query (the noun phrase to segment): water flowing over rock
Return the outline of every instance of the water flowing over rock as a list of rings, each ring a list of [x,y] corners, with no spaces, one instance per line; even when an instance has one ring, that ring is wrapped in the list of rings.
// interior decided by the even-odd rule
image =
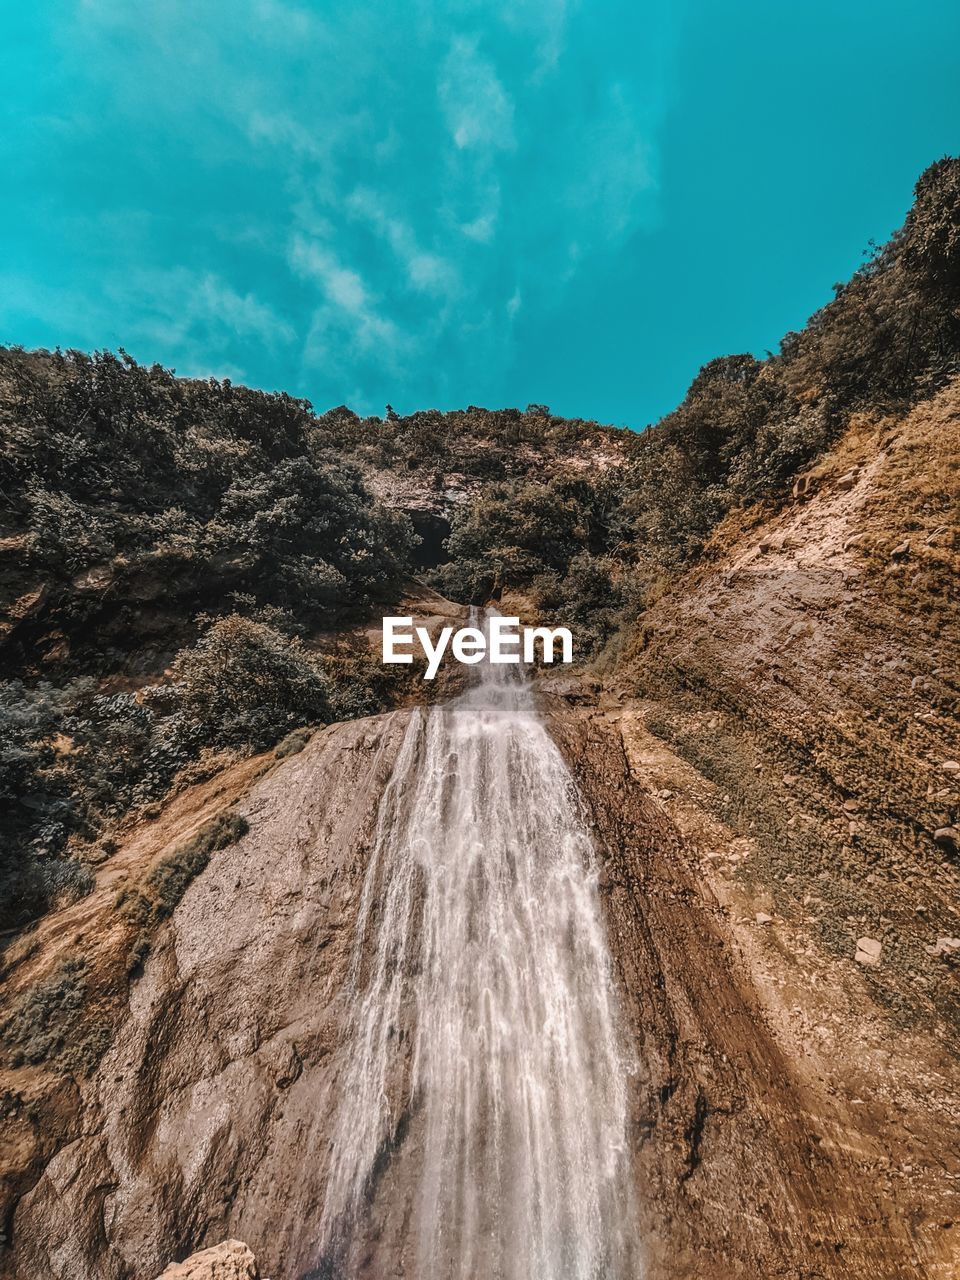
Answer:
[[[247,761],[174,800],[157,821],[142,825],[106,865],[95,892],[37,925],[23,967],[82,941],[93,972],[124,964],[128,942],[116,925],[117,887],[229,803],[249,818],[249,833],[211,858],[157,936],[140,976],[123,981],[123,1014],[97,1070],[80,1080],[30,1067],[8,1074],[0,1144],[19,1181],[2,1184],[7,1245],[0,1255],[3,1280],[146,1280],[177,1258],[230,1238],[246,1241],[271,1280],[418,1280],[419,1233],[405,1215],[420,1201],[428,1111],[425,1090],[411,1094],[413,1040],[402,1042],[388,1074],[387,1101],[398,1122],[378,1149],[360,1214],[336,1240],[340,1258],[321,1257],[321,1229],[337,1120],[355,1060],[357,999],[373,982],[386,902],[371,900],[358,955],[358,924],[373,851],[378,846],[402,747],[414,740],[422,763],[430,724],[419,710],[330,725],[256,782],[256,761]],[[617,1280],[746,1280],[769,1276],[854,1280],[905,1275],[952,1280],[956,1258],[956,1074],[935,1043],[881,1021],[864,995],[865,982],[888,971],[818,957],[785,917],[758,929],[754,914],[771,906],[748,898],[722,871],[744,843],[700,816],[688,797],[706,785],[644,728],[641,714],[583,683],[536,699],[546,727],[574,776],[593,843],[600,905],[635,1073],[625,1075],[628,1164],[638,1201],[636,1236],[644,1253]],[[462,770],[463,743],[443,795],[448,802]],[[401,1010],[401,1031],[417,1026],[411,995]],[[523,805],[530,774],[517,774],[513,793]],[[953,958],[942,951],[924,962],[948,972]],[[419,870],[416,908],[423,916],[426,875]],[[953,932],[930,922],[927,945]],[[794,1011],[801,988],[811,1021]],[[554,823],[560,799],[545,809],[544,821]],[[700,853],[723,858],[714,874]]]
[[[356,991],[347,1071],[341,1083],[321,1235],[325,1250],[346,1260],[344,1274],[356,1275],[369,1237],[383,1236],[382,1222],[404,1222],[394,1248],[416,1276],[556,1280],[636,1276],[637,1234],[627,1142],[628,1077],[597,888],[593,849],[569,770],[536,713],[531,694],[512,668],[483,665],[479,685],[448,705],[412,716],[383,800],[360,907],[352,971]]]

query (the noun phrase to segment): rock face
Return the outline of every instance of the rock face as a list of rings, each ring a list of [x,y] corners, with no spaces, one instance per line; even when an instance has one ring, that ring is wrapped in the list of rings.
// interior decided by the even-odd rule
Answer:
[[[760,930],[744,911],[746,925],[701,866],[673,787],[653,795],[651,758],[631,713],[589,694],[546,699],[547,722],[574,769],[601,854],[601,890],[631,1038],[642,1068],[632,1083],[632,1136],[648,1280],[757,1280],[761,1277],[951,1276],[958,1208],[945,1182],[936,1197],[912,1169],[930,1159],[951,1176],[960,1172],[952,1145],[957,1074],[921,1040],[902,1050],[917,1083],[911,1094],[880,1054],[889,1026],[872,1040],[856,1027],[872,1018],[869,998],[836,972],[802,963],[801,944],[774,918]],[[315,1234],[325,1185],[330,1120],[343,1063],[343,1010],[354,923],[377,807],[407,721],[407,711],[329,728],[253,787],[241,807],[251,822],[248,836],[218,853],[184,896],[129,994],[125,1015],[95,1074],[82,1083],[72,1124],[50,1139],[42,1170],[14,1207],[4,1273],[18,1280],[132,1280],[159,1274],[168,1259],[227,1237],[247,1240],[273,1280],[306,1280],[318,1265]],[[844,1021],[845,1042],[819,1038],[806,1017]],[[803,1018],[790,1021],[789,998],[810,983]]]
[[[236,1240],[227,1240],[220,1244],[192,1255],[182,1262],[170,1264],[156,1280],[260,1280],[260,1274],[253,1254],[245,1244]]]
[[[248,838],[218,854],[187,892],[129,995],[128,1009],[111,1047],[82,1090],[80,1133],[51,1159],[14,1214],[10,1274],[32,1280],[123,1280],[158,1273],[171,1256],[229,1236],[249,1241],[269,1276],[300,1276],[313,1262],[312,1226],[318,1219],[325,1172],[325,1125],[338,1068],[339,1016],[366,849],[379,801],[408,712],[326,729],[252,790],[243,807],[252,825]]]
[[[766,1276],[809,1277],[919,1276],[946,1280],[955,1274],[959,1196],[953,1188],[960,1164],[947,1135],[956,1130],[960,1073],[932,1036],[902,1036],[898,1067],[884,1049],[893,1034],[855,976],[813,952],[800,933],[763,913],[747,915],[747,890],[717,874],[702,855],[706,836],[716,848],[732,835],[698,815],[694,804],[671,799],[672,813],[650,796],[654,782],[671,761],[659,742],[641,733],[628,707],[554,707],[550,723],[573,768],[604,852],[601,877],[609,930],[641,1064],[633,1095],[638,1196],[643,1210],[648,1280],[757,1280]],[[683,789],[689,795],[695,784],[691,770]]]

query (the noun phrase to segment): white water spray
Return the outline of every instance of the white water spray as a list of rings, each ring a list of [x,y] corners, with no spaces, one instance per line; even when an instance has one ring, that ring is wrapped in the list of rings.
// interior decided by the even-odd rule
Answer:
[[[530,692],[513,669],[483,665],[477,687],[446,706],[414,712],[383,799],[360,907],[354,962],[353,1043],[349,1045],[334,1130],[321,1234],[325,1255],[345,1257],[376,1195],[376,1172],[418,1134],[402,1265],[392,1272],[424,1280],[631,1280],[639,1274],[626,1132],[628,1064],[621,1049],[610,963],[600,916],[593,850],[568,768],[537,716]]]

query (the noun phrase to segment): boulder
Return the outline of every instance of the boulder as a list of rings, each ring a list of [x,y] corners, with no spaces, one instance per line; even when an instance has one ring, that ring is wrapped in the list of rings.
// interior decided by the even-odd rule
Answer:
[[[871,967],[879,966],[882,949],[882,944],[879,940],[868,937],[857,938],[855,958],[857,963]]]
[[[49,594],[46,584],[42,584],[32,590],[27,592],[14,601],[6,610],[8,616],[19,621],[38,614],[46,602]]]
[[[182,1262],[169,1264],[157,1280],[260,1280],[260,1274],[253,1254],[247,1245],[240,1241],[231,1239],[192,1255]]]
[[[573,703],[591,703],[595,701],[602,687],[599,681],[589,676],[546,675],[537,681],[538,692],[551,695]]]
[[[88,568],[74,578],[71,585],[75,591],[101,593],[106,592],[115,582],[116,574],[112,565],[108,563],[101,563]]]

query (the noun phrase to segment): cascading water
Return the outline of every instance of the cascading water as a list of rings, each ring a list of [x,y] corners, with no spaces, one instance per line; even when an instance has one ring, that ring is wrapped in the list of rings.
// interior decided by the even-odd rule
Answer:
[[[628,1063],[618,1035],[616,1000],[600,912],[592,847],[569,770],[541,722],[516,667],[482,665],[477,686],[446,706],[414,712],[384,796],[361,901],[354,958],[353,1040],[342,1078],[321,1230],[324,1255],[345,1259],[378,1193],[378,1170],[415,1144],[400,1258],[390,1273],[432,1280],[628,1280],[640,1273],[626,1136]]]

